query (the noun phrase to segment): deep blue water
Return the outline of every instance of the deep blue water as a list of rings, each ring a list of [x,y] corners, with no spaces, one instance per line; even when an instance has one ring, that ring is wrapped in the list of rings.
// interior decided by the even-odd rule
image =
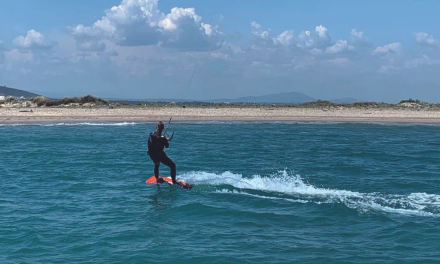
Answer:
[[[153,166],[146,153],[147,134],[155,128],[155,124],[90,124],[0,125],[0,263],[294,263],[440,263],[440,126],[419,125],[344,124],[268,123],[213,123],[173,123],[169,128],[176,133],[167,154],[177,163],[178,178],[196,185],[191,191],[168,185],[146,185],[145,180],[153,174]],[[169,170],[162,166],[161,175],[169,175]]]

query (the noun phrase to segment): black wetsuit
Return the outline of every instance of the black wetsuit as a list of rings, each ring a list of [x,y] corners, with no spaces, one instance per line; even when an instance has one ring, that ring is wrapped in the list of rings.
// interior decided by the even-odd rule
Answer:
[[[169,142],[167,138],[161,136],[154,132],[151,132],[148,141],[148,154],[154,163],[155,167],[154,168],[154,172],[156,179],[159,177],[159,172],[160,162],[167,166],[171,168],[171,177],[174,184],[176,181],[176,164],[168,157],[164,151],[164,148],[169,148]]]

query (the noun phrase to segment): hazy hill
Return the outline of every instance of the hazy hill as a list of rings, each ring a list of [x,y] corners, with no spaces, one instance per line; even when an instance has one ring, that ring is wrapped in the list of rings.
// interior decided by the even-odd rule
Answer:
[[[289,92],[291,93],[286,93],[272,94],[260,96],[252,96],[242,97],[235,99],[218,99],[206,100],[212,102],[224,102],[237,103],[241,102],[246,103],[254,103],[252,102],[259,103],[302,103],[307,102],[314,101],[317,100],[305,94],[298,92]]]
[[[11,88],[4,86],[0,86],[0,96],[5,96],[5,97],[9,96],[18,97],[30,98],[35,97],[40,95],[37,94],[28,92],[23,90]]]

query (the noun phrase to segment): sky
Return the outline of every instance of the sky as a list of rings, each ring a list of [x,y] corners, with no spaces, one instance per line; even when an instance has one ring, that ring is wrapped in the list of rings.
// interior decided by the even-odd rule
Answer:
[[[217,1],[195,0],[80,0],[72,1],[38,0],[2,1],[0,8],[0,85],[31,91],[54,97],[93,95],[108,98],[145,99],[167,98],[172,99],[201,99],[232,98],[289,92],[301,92],[318,99],[327,100],[346,97],[367,101],[395,102],[411,98],[440,103],[440,1],[432,0],[344,1],[297,1],[227,0]]]

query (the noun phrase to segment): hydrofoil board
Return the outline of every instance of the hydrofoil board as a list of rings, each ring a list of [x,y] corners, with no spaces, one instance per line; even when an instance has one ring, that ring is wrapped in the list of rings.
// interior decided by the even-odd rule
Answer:
[[[181,181],[177,180],[177,185],[178,185],[185,189],[189,190],[194,186],[190,184],[183,181]],[[156,184],[156,178],[153,174],[153,176],[146,180],[146,184]],[[163,179],[164,181],[171,185],[173,185],[172,180],[170,177],[159,176],[159,178]]]

